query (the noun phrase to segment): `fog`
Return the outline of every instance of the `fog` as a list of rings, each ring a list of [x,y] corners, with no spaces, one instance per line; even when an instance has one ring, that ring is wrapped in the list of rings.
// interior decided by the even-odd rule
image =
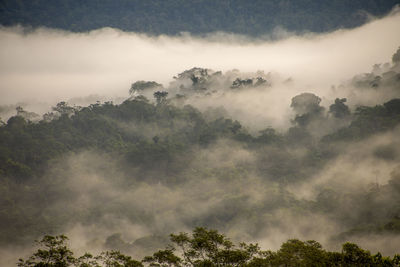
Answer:
[[[362,246],[374,252],[380,251],[386,255],[392,255],[398,251],[398,236],[387,234],[364,234],[337,238],[348,226],[361,219],[365,211],[374,208],[362,201],[364,194],[377,186],[385,186],[399,165],[398,157],[392,160],[378,159],[374,152],[379,146],[392,145],[399,156],[398,136],[399,128],[395,131],[342,147],[342,154],[303,182],[282,184],[273,180],[272,174],[262,177],[254,170],[260,155],[238,143],[228,140],[222,140],[207,148],[199,148],[194,152],[195,156],[189,165],[185,167],[177,183],[167,182],[160,176],[156,181],[149,171],[144,178],[137,172],[123,173],[120,162],[101,152],[91,151],[70,154],[53,162],[44,178],[48,203],[33,199],[31,204],[42,213],[61,219],[56,233],[64,233],[71,239],[70,243],[75,252],[81,254],[88,250],[95,254],[106,249],[118,249],[139,259],[148,254],[167,245],[167,234],[185,231],[189,233],[194,226],[205,226],[217,229],[236,241],[258,242],[263,249],[277,250],[288,238],[311,239],[317,240],[327,249],[340,250],[340,245],[345,241],[357,242]],[[387,206],[396,205],[392,193],[386,194],[380,201]],[[335,201],[329,200],[330,204],[324,204],[324,193],[327,189],[335,193]],[[313,207],[313,203],[331,206],[327,213]],[[5,250],[6,258],[16,259],[12,252]],[[275,154],[273,147],[265,149],[263,153]],[[23,256],[23,250],[20,246],[18,256]],[[380,213],[379,204],[374,212]],[[162,171],[156,171],[156,175],[163,175]],[[299,151],[289,151],[295,155]]]
[[[174,75],[192,67],[201,67],[224,71],[235,69],[245,72],[255,72],[259,70],[278,73],[287,78],[292,77],[302,89],[319,90],[348,79],[356,74],[369,71],[373,64],[388,62],[399,45],[398,25],[400,24],[400,15],[395,13],[382,19],[372,21],[364,26],[350,30],[340,30],[325,34],[288,35],[284,40],[266,41],[220,33],[204,38],[194,37],[187,34],[180,37],[159,36],[154,37],[107,28],[85,33],[75,33],[43,28],[32,30],[19,27],[1,28],[0,33],[0,104],[14,104],[18,102],[48,102],[52,103],[71,98],[95,94],[109,97],[128,96],[129,85],[137,80],[154,80],[167,86]]]

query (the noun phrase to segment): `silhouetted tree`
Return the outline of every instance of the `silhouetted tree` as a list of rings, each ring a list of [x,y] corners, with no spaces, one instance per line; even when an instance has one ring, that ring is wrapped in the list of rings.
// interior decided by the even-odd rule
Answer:
[[[156,99],[157,105],[159,105],[166,102],[166,97],[167,99],[168,92],[164,91],[157,91],[153,94]]]
[[[343,118],[350,115],[350,110],[347,105],[343,104],[348,100],[345,98],[341,98],[343,99],[336,98],[334,104],[330,105],[329,109],[329,113],[333,114],[334,117],[339,118]]]

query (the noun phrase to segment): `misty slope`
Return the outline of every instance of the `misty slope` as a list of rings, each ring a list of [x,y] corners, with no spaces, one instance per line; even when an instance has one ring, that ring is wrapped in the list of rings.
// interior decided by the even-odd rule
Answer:
[[[29,248],[32,240],[44,235],[66,233],[77,251],[117,249],[138,259],[166,246],[168,233],[190,230],[198,226],[213,228],[225,233],[234,241],[257,242],[264,249],[278,250],[287,239],[316,240],[329,250],[339,251],[344,241],[354,242],[373,253],[396,254],[400,245],[400,41],[400,13],[393,14],[352,29],[320,34],[293,35],[274,41],[221,33],[208,36],[154,36],[108,29],[77,33],[44,28],[2,27],[0,31],[0,233],[0,266],[7,256],[15,263],[15,253]],[[39,2],[3,2],[18,3],[34,4]],[[369,254],[352,247],[363,255]]]
[[[214,1],[205,0],[195,1],[170,0],[166,1],[153,0],[149,1],[131,0],[124,0],[112,1],[106,0],[74,1],[60,0],[56,1],[40,0],[21,1],[3,0],[0,3],[0,24],[7,26],[18,24],[35,27],[43,26],[74,31],[86,31],[106,27],[112,27],[128,31],[140,32],[154,34],[177,34],[181,32],[189,32],[193,34],[200,34],[220,31],[251,35],[269,34],[277,27],[282,27],[290,31],[301,32],[307,31],[316,32],[332,31],[341,28],[351,28],[359,26],[367,21],[369,14],[373,16],[381,16],[389,12],[400,1],[396,0],[361,0],[348,2],[344,0],[324,1],[291,0],[255,1],[232,0]]]

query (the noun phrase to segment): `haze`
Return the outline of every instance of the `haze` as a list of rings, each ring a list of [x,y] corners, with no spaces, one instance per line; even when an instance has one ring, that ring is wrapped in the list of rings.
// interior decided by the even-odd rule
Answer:
[[[166,86],[178,72],[197,66],[224,71],[235,69],[246,72],[254,72],[258,70],[277,73],[285,77],[292,77],[298,85],[307,88],[325,88],[331,85],[340,83],[358,73],[369,71],[373,64],[387,62],[400,43],[399,27],[400,23],[400,15],[395,13],[382,19],[372,21],[364,26],[350,30],[341,30],[326,34],[308,34],[301,36],[286,33],[285,39],[277,40],[250,39],[245,37],[218,33],[204,38],[192,37],[186,33],[181,37],[171,37],[165,36],[151,37],[139,34],[122,32],[114,29],[107,28],[86,33],[72,33],[58,30],[42,29],[31,31],[18,27],[0,29],[0,104],[43,102],[53,103],[74,97],[97,94],[113,98],[120,96],[127,97],[130,84],[138,80],[154,80]]]

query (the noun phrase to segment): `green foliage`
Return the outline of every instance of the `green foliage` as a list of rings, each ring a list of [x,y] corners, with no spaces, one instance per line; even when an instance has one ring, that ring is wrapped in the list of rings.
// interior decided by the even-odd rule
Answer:
[[[348,228],[342,230],[346,236],[359,233],[400,233],[400,224],[398,218],[400,194],[398,176],[394,173],[388,184],[373,191],[365,191],[348,194],[327,188],[321,188],[315,201],[300,201],[284,190],[285,184],[303,181],[318,174],[324,167],[342,153],[336,141],[345,142],[369,137],[375,134],[391,130],[399,124],[399,99],[394,99],[376,107],[361,107],[347,118],[351,123],[335,133],[320,139],[314,136],[307,126],[296,125],[283,134],[269,127],[256,134],[250,134],[238,121],[218,116],[211,118],[190,105],[177,107],[166,101],[155,105],[144,98],[138,97],[116,105],[110,102],[93,104],[84,108],[71,107],[63,101],[54,108],[52,119],[33,122],[19,116],[11,117],[6,124],[0,127],[0,227],[0,243],[21,243],[30,238],[36,238],[45,231],[52,233],[63,231],[64,226],[77,221],[88,223],[96,220],[102,213],[105,206],[95,205],[91,211],[85,210],[75,213],[72,208],[61,214],[53,209],[52,203],[67,203],[77,197],[75,191],[65,186],[73,172],[61,163],[84,151],[91,151],[106,158],[112,158],[116,166],[95,166],[96,171],[106,172],[107,182],[129,187],[136,183],[158,183],[174,189],[190,181],[211,181],[229,186],[245,181],[254,177],[260,178],[260,183],[271,196],[271,200],[264,203],[248,204],[250,196],[240,193],[231,194],[221,191],[212,192],[223,196],[216,205],[201,217],[189,220],[188,225],[206,225],[210,227],[221,227],[233,220],[245,219],[256,225],[262,225],[264,220],[259,214],[265,214],[280,208],[287,208],[304,211],[313,211],[326,215],[334,214],[338,222],[345,222]],[[309,94],[295,100],[295,108],[310,113],[324,114],[317,96]],[[229,248],[219,243],[218,254],[222,261],[229,261],[225,258],[246,259],[245,249],[239,247]],[[396,148],[389,145],[375,149],[373,156],[392,161],[397,160]],[[140,217],[146,224],[153,219],[151,212],[135,210],[126,215],[130,221]],[[113,215],[127,211],[117,200],[108,206],[106,211]],[[236,148],[250,154],[251,160],[242,160],[240,151],[238,160],[232,163],[230,157],[236,154]],[[206,157],[221,151],[222,155],[216,164]],[[346,204],[355,207],[353,211],[339,210]],[[326,115],[325,120],[341,120]],[[119,180],[114,177],[117,168]],[[343,108],[341,99],[337,105]],[[257,235],[257,228],[251,235]],[[216,257],[209,254],[211,260]]]
[[[114,105],[109,102],[102,104],[98,103],[82,108],[70,107],[66,102],[60,102],[54,109],[56,116],[52,120],[33,123],[20,116],[11,117],[0,130],[0,174],[22,181],[42,174],[47,162],[68,152],[86,149],[94,149],[121,155],[127,160],[146,167],[154,162],[172,162],[175,158],[188,152],[195,145],[207,146],[222,138],[232,139],[245,144],[256,149],[268,145],[278,146],[281,154],[285,146],[298,145],[314,146],[314,140],[306,126],[321,114],[320,99],[312,94],[304,94],[293,99],[292,106],[299,112],[307,112],[296,117],[295,122],[299,125],[289,129],[285,136],[271,128],[261,131],[259,136],[254,137],[248,134],[238,121],[223,118],[207,121],[200,112],[189,106],[178,108],[166,102],[166,92],[156,92],[157,105],[152,104],[143,99],[128,100],[119,105]],[[358,107],[350,126],[323,138],[323,141],[343,140],[366,137],[372,134],[391,129],[397,125],[400,120],[398,99],[394,99],[381,106],[371,107]],[[330,108],[335,117],[341,118],[348,115],[348,109],[339,98]],[[135,125],[134,129],[127,131],[127,125]],[[146,131],[151,131],[157,134],[146,136]]]
[[[11,117],[5,126],[0,128],[0,159],[0,170],[4,175],[22,180],[41,174],[47,162],[51,159],[71,151],[79,151],[85,149],[93,149],[120,154],[130,161],[141,164],[145,167],[157,161],[170,161],[176,153],[181,153],[194,144],[207,145],[222,137],[230,138],[244,132],[239,122],[221,118],[207,123],[200,112],[189,106],[178,108],[166,103],[167,92],[156,92],[157,106],[140,99],[127,100],[118,106],[108,102],[93,104],[88,107],[78,108],[70,107],[66,102],[60,102],[54,109],[57,115],[51,121],[43,120],[38,123],[32,123],[19,116]],[[154,130],[160,134],[148,137],[145,132]],[[125,125],[135,125],[135,129],[127,131]]]
[[[174,255],[174,249],[172,248],[166,248],[168,249],[158,251],[153,254],[153,256],[146,256],[142,261],[150,264],[150,266],[159,266],[163,267],[174,266],[181,266],[182,261],[178,256]]]
[[[304,242],[296,239],[292,239],[282,244],[281,248],[275,253],[271,253],[267,258],[270,262],[272,266],[324,266],[329,262],[327,254],[322,248],[322,246],[317,242],[312,240]]]
[[[86,253],[78,258],[75,258],[72,251],[68,247],[66,243],[68,239],[65,235],[54,236],[46,235],[39,241],[36,243],[41,247],[26,260],[20,259],[17,266],[24,267],[66,267],[70,266],[83,267],[142,267],[142,263],[133,259],[129,256],[123,254],[118,251],[109,251],[103,252],[98,256],[94,256],[90,253]]]
[[[145,257],[144,262],[151,263],[151,266],[244,266],[252,261],[254,256],[261,254],[259,246],[257,245],[242,243],[237,247],[228,239],[222,234],[220,234],[215,230],[209,230],[206,228],[198,227],[193,230],[191,237],[187,233],[171,234],[171,241],[180,249],[181,257],[178,257],[173,254],[175,248],[168,248],[165,250],[156,252],[150,257]]]
[[[99,258],[100,257],[95,257],[91,254],[90,253],[86,253],[76,259],[75,260],[75,266],[80,267],[101,267],[98,262]]]
[[[330,105],[329,110],[329,111],[334,117],[339,118],[343,118],[350,115],[350,110],[347,105],[343,104],[348,100],[345,98],[341,98],[343,99],[336,98],[334,104]]]
[[[97,258],[99,258],[101,262],[103,262],[105,267],[143,267],[142,263],[133,259],[129,256],[127,256],[123,254],[118,251],[108,251],[101,253],[101,255]]]
[[[162,89],[162,85],[156,82],[152,81],[138,81],[132,84],[130,89],[129,92],[131,94],[149,89]]]
[[[53,237],[55,236],[45,235],[40,241],[36,241],[40,248],[30,257],[26,260],[20,259],[18,265],[18,266],[23,267],[35,266],[36,267],[65,267],[70,266],[75,263],[75,259],[73,256],[73,252],[69,249],[65,243],[67,237],[63,235]]]
[[[232,89],[240,89],[248,87],[256,87],[264,85],[269,85],[269,84],[266,80],[261,77],[258,77],[254,79],[243,79],[237,78],[237,79],[233,81],[231,88]]]
[[[399,99],[393,99],[381,105],[378,105],[374,107],[361,106],[357,108],[354,114],[354,118],[349,126],[350,127],[343,128],[338,131],[323,138],[323,141],[357,140],[365,138],[374,134],[387,131],[392,129],[397,126],[400,121],[400,103]]]
[[[352,243],[345,243],[343,246],[343,261],[346,265],[355,266],[369,266],[372,262],[372,260],[370,252],[362,249],[357,245]]]
[[[379,253],[372,255],[369,251],[361,249],[358,245],[351,243],[343,244],[342,252],[333,252],[325,251],[319,243],[313,240],[303,242],[294,238],[282,244],[281,248],[277,252],[267,251],[262,251],[258,245],[242,243],[236,245],[223,235],[214,230],[200,227],[194,229],[191,235],[185,233],[171,234],[171,242],[181,250],[177,256],[175,247],[171,246],[156,252],[151,256],[145,256],[142,261],[149,266],[168,267],[192,266],[196,267],[205,266],[241,266],[245,267],[266,266],[276,267],[283,266],[400,266],[400,256],[384,257]],[[68,239],[62,235],[60,236],[46,236],[38,242],[41,247],[27,260],[20,259],[18,266],[23,267],[33,266],[38,267],[65,267],[69,266],[86,267],[143,267],[142,263],[118,251],[106,251],[97,256],[87,253],[75,259],[72,252],[64,242]]]
[[[162,104],[166,102],[166,97],[167,99],[168,92],[164,91],[157,91],[154,94],[155,99],[156,97],[156,101],[158,105]]]
[[[400,46],[399,48],[396,52],[392,57],[392,62],[395,64],[399,64],[400,62]]]

